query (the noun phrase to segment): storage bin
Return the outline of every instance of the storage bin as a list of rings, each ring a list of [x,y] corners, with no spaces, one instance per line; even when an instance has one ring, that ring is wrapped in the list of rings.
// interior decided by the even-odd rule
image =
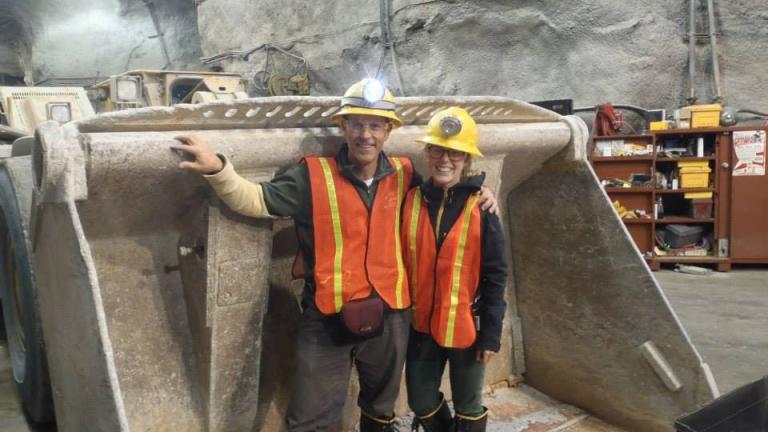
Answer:
[[[707,219],[712,217],[713,203],[712,199],[690,199],[689,215],[696,219]]]
[[[710,104],[708,105],[693,105],[688,107],[691,113],[691,128],[706,127],[718,127],[720,120],[721,105],[717,104]]]
[[[695,166],[697,167],[683,167],[679,169],[680,173],[681,183],[681,188],[704,188],[708,187],[709,181],[709,174],[712,170],[708,167]]]
[[[683,195],[685,199],[699,199],[712,198],[713,196],[713,192],[687,192]]]
[[[693,169],[698,169],[705,170],[709,168],[709,162],[705,160],[703,161],[678,161],[677,164],[678,168]]]
[[[703,232],[703,227],[696,225],[668,224],[665,229],[665,241],[673,248],[678,248],[698,243],[702,236]]]
[[[678,419],[675,423],[676,432],[763,432],[768,431],[768,376],[757,381],[738,388],[712,401],[699,410]]]

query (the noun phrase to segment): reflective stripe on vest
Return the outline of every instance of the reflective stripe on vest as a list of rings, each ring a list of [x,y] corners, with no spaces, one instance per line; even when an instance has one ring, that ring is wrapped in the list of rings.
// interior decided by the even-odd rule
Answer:
[[[373,288],[392,309],[402,309],[410,306],[410,299],[399,235],[401,223],[400,212],[407,186],[411,182],[413,170],[410,159],[388,158],[396,173],[382,178],[378,183],[370,211],[353,184],[342,175],[334,158],[307,158],[312,197],[316,292],[315,299],[319,310],[325,314],[338,313],[347,301],[368,297]]]
[[[407,243],[404,252],[413,301],[413,326],[417,331],[430,334],[440,346],[451,348],[466,348],[471,346],[477,337],[471,307],[477,291],[480,278],[481,248],[481,214],[477,202],[479,195],[475,194],[469,197],[461,213],[443,241],[440,250],[436,250],[435,235],[427,206],[422,198],[420,189],[416,188],[409,193],[405,201],[403,241]]]

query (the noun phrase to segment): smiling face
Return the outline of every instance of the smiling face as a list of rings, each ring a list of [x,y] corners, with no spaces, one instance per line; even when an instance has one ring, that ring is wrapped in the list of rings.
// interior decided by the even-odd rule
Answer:
[[[349,149],[349,158],[356,168],[363,170],[372,166],[374,169],[374,173],[378,162],[378,158],[384,144],[388,138],[392,129],[392,125],[386,118],[368,115],[348,115],[341,123],[341,128]]]
[[[425,150],[428,161],[428,165],[434,186],[439,188],[448,189],[459,182],[463,171],[468,161],[468,153],[433,145],[428,145]]]

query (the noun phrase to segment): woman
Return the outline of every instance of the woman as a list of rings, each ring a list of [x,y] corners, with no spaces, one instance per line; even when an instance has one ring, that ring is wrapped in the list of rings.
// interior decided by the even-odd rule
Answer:
[[[409,405],[416,415],[414,426],[421,426],[426,432],[446,432],[453,425],[456,431],[484,431],[487,420],[487,410],[482,404],[482,391],[485,366],[500,347],[500,339],[505,308],[504,292],[507,274],[503,235],[498,217],[481,210],[476,204],[485,174],[473,175],[470,171],[472,157],[483,157],[477,146],[477,128],[474,121],[464,109],[453,107],[437,113],[429,122],[427,134],[417,141],[424,144],[431,178],[407,194],[403,210],[402,239],[404,258],[412,290],[413,312],[412,326],[406,362],[406,377]],[[456,416],[454,420],[439,389],[445,365],[450,362],[450,379]]]

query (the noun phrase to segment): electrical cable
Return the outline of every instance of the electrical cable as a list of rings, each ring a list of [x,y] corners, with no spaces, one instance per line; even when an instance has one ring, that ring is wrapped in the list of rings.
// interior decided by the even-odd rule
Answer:
[[[395,44],[393,43],[391,50],[391,54],[392,58],[393,68],[400,92],[400,96],[403,97],[407,96],[406,91],[402,83],[402,80],[396,56],[395,49]]]
[[[761,117],[766,118],[768,118],[768,114],[766,113],[761,112],[749,109],[738,109],[736,114],[747,113],[745,114],[750,114]]]
[[[446,2],[446,0],[429,0],[422,2],[418,3],[408,4],[397,9],[393,12],[391,14],[393,17],[399,13],[400,12],[404,10],[428,4]]]
[[[236,58],[242,60],[247,60],[249,55],[261,49],[267,45],[275,46],[278,45],[284,46],[293,44],[299,42],[306,42],[316,38],[326,38],[340,34],[358,28],[371,25],[380,24],[380,21],[366,21],[350,27],[331,32],[323,33],[318,33],[280,42],[273,42],[262,44],[248,50],[226,50],[207,57],[201,57],[200,59],[203,64],[209,64],[230,58]]]
[[[384,51],[379,60],[376,76],[379,77],[383,68],[383,63],[386,52],[390,51],[393,70],[401,96],[405,96],[406,94],[403,84],[396,53],[395,44],[391,35],[391,18],[403,10],[432,3],[444,2],[446,0],[431,0],[407,5],[391,11],[388,0],[380,0],[380,16],[378,21],[368,21],[333,32],[315,34],[276,43],[266,43],[247,50],[226,50],[200,59],[203,64],[209,64],[216,63],[229,58],[236,58],[242,61],[247,61],[250,55],[259,50],[268,47],[274,47],[282,52],[297,58],[298,57],[280,49],[277,45],[285,45],[317,38],[326,38],[368,25],[379,24],[381,32]],[[200,3],[206,0],[196,0]]]
[[[406,96],[406,93],[402,83],[402,79],[396,55],[395,42],[392,38],[391,33],[391,20],[392,14],[390,13],[389,0],[380,0],[380,23],[383,46],[383,51],[379,61],[379,66],[376,74],[377,80],[380,76],[383,68],[384,59],[388,50],[390,52],[393,70],[399,91],[399,96]]]

